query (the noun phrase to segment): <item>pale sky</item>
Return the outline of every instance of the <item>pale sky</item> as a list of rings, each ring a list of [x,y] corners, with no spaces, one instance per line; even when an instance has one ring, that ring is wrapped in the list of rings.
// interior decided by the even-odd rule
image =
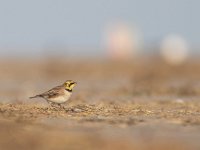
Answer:
[[[22,53],[26,54],[31,53],[41,53],[45,47],[52,46],[57,46],[72,48],[77,48],[76,52],[85,53],[85,52],[77,49],[81,48],[95,48],[99,49],[103,48],[103,35],[105,28],[110,22],[117,21],[122,21],[130,25],[137,27],[140,31],[145,45],[159,43],[162,38],[168,34],[175,33],[186,39],[190,46],[196,48],[200,47],[200,16],[199,18],[200,11],[199,7],[200,5],[200,1],[196,0],[101,0],[97,1],[93,0],[0,0],[0,54],[18,53]],[[29,52],[34,48],[35,52]],[[85,51],[90,54],[89,49]]]

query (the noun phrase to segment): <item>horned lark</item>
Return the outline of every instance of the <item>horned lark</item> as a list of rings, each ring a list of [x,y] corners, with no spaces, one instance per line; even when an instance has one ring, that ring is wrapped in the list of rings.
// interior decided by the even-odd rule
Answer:
[[[58,104],[59,106],[69,100],[70,96],[71,98],[72,91],[74,87],[77,83],[71,80],[67,80],[66,82],[61,85],[57,86],[53,88],[48,91],[41,94],[35,95],[37,96],[29,97],[31,98],[35,98],[39,97],[43,98],[52,106],[54,104]]]

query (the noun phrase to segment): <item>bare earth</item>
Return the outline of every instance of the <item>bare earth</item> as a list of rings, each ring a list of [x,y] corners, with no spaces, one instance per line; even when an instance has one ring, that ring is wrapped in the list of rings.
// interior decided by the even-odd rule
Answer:
[[[77,60],[60,58],[50,58],[43,60],[11,60],[0,61],[0,84],[0,143],[0,149],[31,149],[29,150],[40,149],[48,150],[55,149],[87,149],[92,150],[96,149],[117,150],[119,149],[164,150],[172,149],[177,150],[185,150],[189,149],[196,150],[200,150],[200,69],[200,61],[194,59],[180,66],[169,66],[157,58],[142,58],[127,62],[116,62],[105,60],[93,60],[81,59]],[[35,95],[63,82],[68,79],[72,79],[78,82],[78,86],[74,90],[71,100],[66,104],[64,109],[56,108],[49,108],[46,102],[41,99],[30,100],[28,97]]]

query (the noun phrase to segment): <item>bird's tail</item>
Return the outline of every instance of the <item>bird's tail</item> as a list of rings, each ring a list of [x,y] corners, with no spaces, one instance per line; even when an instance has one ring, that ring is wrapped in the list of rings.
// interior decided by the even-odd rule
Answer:
[[[29,97],[31,100],[32,98],[43,97],[40,95],[35,95],[37,96]]]

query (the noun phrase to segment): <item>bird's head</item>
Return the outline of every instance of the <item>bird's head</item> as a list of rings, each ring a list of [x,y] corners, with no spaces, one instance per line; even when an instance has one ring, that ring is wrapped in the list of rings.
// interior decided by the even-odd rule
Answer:
[[[66,90],[68,91],[72,91],[72,90],[75,86],[77,83],[71,80],[68,80],[63,84]]]

